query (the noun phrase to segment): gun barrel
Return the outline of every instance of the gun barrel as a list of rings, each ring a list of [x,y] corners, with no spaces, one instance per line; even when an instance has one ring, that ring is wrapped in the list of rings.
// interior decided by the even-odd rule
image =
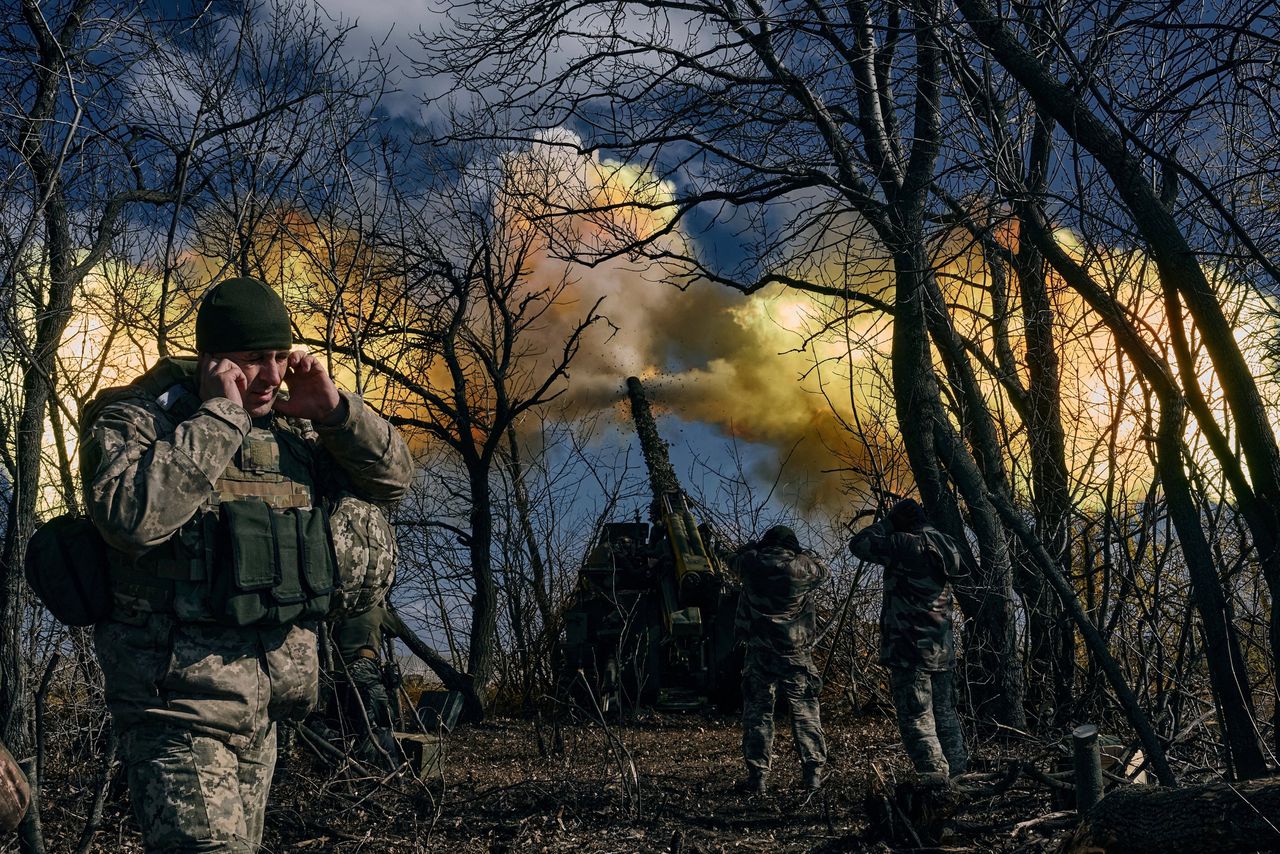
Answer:
[[[684,495],[670,460],[667,443],[660,436],[641,382],[638,377],[627,377],[626,383],[633,421],[649,475],[653,500],[650,507],[651,522],[661,522],[664,518],[662,502],[664,496],[671,493]]]

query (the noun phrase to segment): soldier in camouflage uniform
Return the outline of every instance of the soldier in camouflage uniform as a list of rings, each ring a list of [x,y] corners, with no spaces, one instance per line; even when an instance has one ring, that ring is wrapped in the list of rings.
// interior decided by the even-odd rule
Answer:
[[[165,359],[128,387],[105,392],[87,409],[82,426],[82,468],[90,517],[107,542],[114,609],[95,629],[95,645],[105,679],[107,699],[123,752],[133,805],[148,852],[254,852],[261,846],[265,805],[276,758],[276,721],[302,718],[316,701],[318,669],[315,623],[327,614],[341,579],[337,571],[346,543],[332,541],[325,508],[332,495],[354,495],[372,502],[393,502],[405,493],[413,471],[411,455],[397,431],[353,395],[338,391],[315,357],[292,350],[291,325],[283,301],[261,281],[241,278],[218,283],[202,298],[196,321],[197,360]]]
[[[379,605],[365,612],[331,623],[331,635],[340,660],[335,664],[334,678],[338,710],[349,732],[353,726],[356,732],[367,733],[355,751],[358,759],[373,764],[398,763],[399,749],[393,734],[395,720],[393,700],[384,681],[380,660],[385,607]]]
[[[950,580],[961,573],[960,556],[952,540],[929,523],[917,501],[907,498],[894,506],[885,520],[867,527],[851,539],[849,546],[855,557],[884,565],[884,593],[880,621],[881,637],[880,662],[889,668],[891,690],[903,743],[922,782],[942,783],[966,769],[967,755],[957,714],[954,681],[955,646],[952,615],[953,603]]]
[[[821,786],[827,751],[820,719],[819,696],[822,683],[810,655],[816,639],[814,591],[831,575],[826,565],[801,549],[794,531],[784,525],[770,528],[758,544],[749,544],[732,557],[733,565],[743,581],[736,619],[737,641],[746,645],[743,672],[743,752],[748,774],[744,787],[751,794],[764,794],[771,763],[775,691],[780,686],[791,710],[793,741],[802,763],[804,787],[815,790]]]

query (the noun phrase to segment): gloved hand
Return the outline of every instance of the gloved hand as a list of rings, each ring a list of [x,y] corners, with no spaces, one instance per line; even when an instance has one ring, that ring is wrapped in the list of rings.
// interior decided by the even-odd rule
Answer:
[[[867,526],[856,533],[849,541],[848,545],[851,552],[855,557],[864,557],[858,554],[857,546],[864,540],[872,535],[887,536],[893,533],[894,529],[890,521],[887,517],[877,522]]]

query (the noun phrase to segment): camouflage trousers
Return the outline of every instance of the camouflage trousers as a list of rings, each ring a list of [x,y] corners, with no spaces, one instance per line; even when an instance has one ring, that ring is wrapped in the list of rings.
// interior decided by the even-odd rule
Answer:
[[[395,723],[392,700],[384,683],[381,669],[374,659],[358,655],[343,667],[335,686],[338,699],[338,715],[344,732],[355,732],[359,735],[354,753],[357,759],[374,767],[383,766],[394,768],[400,761],[400,751],[393,733]]]
[[[953,776],[964,772],[967,766],[967,754],[957,713],[953,671],[931,672],[914,668],[889,667],[890,684],[900,732],[907,752],[918,774],[936,776],[940,775]]]
[[[230,852],[247,854],[258,851],[263,833],[266,804],[276,758],[275,725],[270,724],[260,743],[237,749],[216,738],[195,734],[182,726],[139,726],[127,731],[122,742],[133,809],[140,825],[147,852]]]
[[[315,702],[319,676],[315,632],[307,627],[240,628],[178,622],[166,614],[141,614],[100,623],[95,630],[95,647],[104,676],[108,706],[119,737],[134,809],[147,852],[222,852],[246,854],[260,850],[266,801],[276,758],[276,720],[302,718]]]
[[[770,768],[774,735],[774,714],[776,691],[780,688],[789,705],[794,746],[805,770],[820,769],[826,764],[826,745],[820,719],[819,699],[821,680],[808,656],[790,658],[749,650],[744,664],[742,676],[743,700],[743,730],[742,745],[744,760],[749,772],[754,775],[766,776]]]

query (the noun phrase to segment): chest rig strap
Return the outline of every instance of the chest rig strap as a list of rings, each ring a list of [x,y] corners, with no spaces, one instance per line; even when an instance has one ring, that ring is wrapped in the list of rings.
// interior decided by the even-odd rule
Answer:
[[[285,510],[290,508],[307,509],[313,505],[311,486],[297,479],[297,474],[286,473],[282,460],[281,440],[274,431],[255,426],[244,438],[240,449],[216,483],[210,506],[210,510],[223,502],[258,498],[275,510]]]
[[[211,619],[215,616],[207,612],[210,586],[218,572],[225,535],[220,533],[221,504],[228,502],[261,501],[274,513],[310,511],[314,506],[309,459],[298,447],[281,448],[284,443],[302,444],[291,434],[284,436],[268,428],[255,426],[246,437],[229,465],[220,476],[202,508],[165,543],[133,559],[122,553],[112,554],[111,571],[116,598],[135,610],[173,612],[185,619]],[[200,405],[195,395],[174,393],[172,403],[181,420],[183,407]]]

